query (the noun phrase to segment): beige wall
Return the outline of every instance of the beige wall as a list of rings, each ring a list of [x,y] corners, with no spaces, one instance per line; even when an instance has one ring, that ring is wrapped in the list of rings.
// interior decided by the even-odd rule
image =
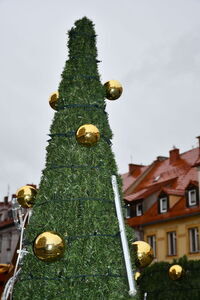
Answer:
[[[0,229],[0,234],[2,237],[2,242],[0,250],[0,263],[11,263],[17,244],[19,237],[19,232],[14,225],[10,227],[5,228],[1,230]],[[9,235],[11,232],[11,244],[9,249],[8,247],[9,243],[8,241]]]
[[[174,258],[178,258],[184,255],[188,255],[188,259],[200,259],[200,253],[189,253],[189,240],[188,229],[192,227],[198,227],[200,235],[200,216],[193,216],[195,217],[182,218],[178,220],[162,223],[160,223],[143,227],[144,231],[144,240],[147,241],[147,236],[152,235],[156,235],[156,257],[155,261],[166,261],[171,262]],[[177,256],[167,256],[167,232],[171,231],[176,231],[177,245]]]
[[[174,206],[180,199],[182,197],[178,196],[170,195],[169,198],[169,206],[170,208]]]

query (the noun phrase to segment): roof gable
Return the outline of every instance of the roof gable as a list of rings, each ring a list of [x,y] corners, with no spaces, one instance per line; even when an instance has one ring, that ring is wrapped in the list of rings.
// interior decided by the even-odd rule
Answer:
[[[176,149],[176,156],[171,159],[156,160],[151,165],[147,166],[146,173],[144,172],[136,178],[134,184],[128,188],[130,193],[125,192],[124,199],[128,202],[133,202],[143,198],[146,202],[148,197],[155,194],[155,198],[154,202],[146,212],[144,210],[144,215],[129,219],[128,223],[143,225],[152,222],[158,222],[177,217],[182,217],[194,213],[200,213],[200,206],[191,207],[187,207],[186,203],[185,192],[189,185],[192,184],[198,187],[198,174],[197,169],[195,166],[195,162],[199,160],[199,148],[195,148],[181,154]],[[163,192],[170,196],[178,196],[180,197],[166,213],[158,213],[157,195]]]

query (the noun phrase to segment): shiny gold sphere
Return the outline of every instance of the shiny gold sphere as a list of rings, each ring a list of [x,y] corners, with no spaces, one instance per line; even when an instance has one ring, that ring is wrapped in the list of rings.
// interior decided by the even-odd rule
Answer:
[[[57,110],[57,106],[56,108],[58,102],[59,94],[57,90],[56,92],[54,92],[50,95],[49,99],[49,103],[51,107],[55,110]]]
[[[133,249],[136,255],[136,259],[135,263],[137,267],[145,267],[149,265],[152,261],[154,257],[153,255],[153,251],[150,245],[147,243],[143,241],[137,241],[132,244],[133,245]]]
[[[35,199],[37,194],[37,190],[34,187],[27,185],[18,189],[16,193],[17,200],[20,205],[24,208],[32,208],[35,202]]]
[[[53,231],[47,231],[49,232],[44,232],[37,236],[37,237],[34,242],[33,249],[34,253],[38,259],[39,259],[46,262],[51,262],[61,258],[63,256],[65,248],[65,240],[57,233]]]
[[[137,282],[141,275],[141,273],[137,271],[136,271],[134,275],[134,280]]]
[[[121,95],[123,90],[122,86],[119,81],[115,80],[111,80],[107,82],[104,85],[106,93],[106,98],[110,100],[114,100],[118,99]]]
[[[85,124],[78,128],[78,129],[76,132],[76,138],[79,143],[85,146],[90,146],[94,145],[98,142],[100,138],[100,134],[98,128],[95,126],[91,124]]]
[[[181,279],[184,275],[184,271],[182,267],[183,266],[178,265],[174,265],[170,267],[169,271],[169,275],[170,279],[175,280]]]

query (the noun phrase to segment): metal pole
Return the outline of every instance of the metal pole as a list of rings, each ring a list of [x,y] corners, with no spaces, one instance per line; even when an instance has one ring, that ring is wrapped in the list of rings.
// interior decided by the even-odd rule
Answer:
[[[115,175],[112,175],[112,183],[115,199],[115,203],[117,216],[119,224],[120,234],[122,245],[125,263],[127,274],[128,281],[129,285],[129,295],[131,296],[135,296],[137,292],[135,286],[134,278],[133,275],[131,262],[130,258],[130,254],[126,235],[125,228],[124,220],[122,212],[120,198],[118,189],[117,180]]]

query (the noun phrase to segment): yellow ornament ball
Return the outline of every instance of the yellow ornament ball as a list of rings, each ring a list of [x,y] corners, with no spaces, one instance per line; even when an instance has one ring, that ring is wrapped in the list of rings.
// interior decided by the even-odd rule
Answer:
[[[184,268],[183,270],[182,266],[178,265],[174,265],[170,267],[169,271],[169,275],[170,279],[175,280],[181,279],[184,275]]]
[[[79,143],[85,146],[92,146],[96,144],[99,141],[100,137],[99,129],[95,126],[91,124],[85,124],[78,128],[78,129],[76,132],[76,138],[78,142]]]
[[[56,108],[58,102],[59,94],[57,90],[56,92],[54,92],[50,95],[49,100],[49,105],[55,110],[57,110],[57,106]]]
[[[20,205],[24,208],[32,208],[35,202],[35,200],[37,193],[37,189],[34,188],[34,187],[27,185],[18,189],[16,193],[17,200]]]
[[[134,280],[137,282],[141,276],[141,273],[137,271],[136,271],[134,275]]]
[[[33,249],[35,256],[39,259],[45,262],[51,262],[59,259],[63,256],[65,248],[65,240],[57,233],[53,231],[46,231],[48,232],[44,232],[37,236],[34,242]]]
[[[123,90],[122,86],[120,82],[116,80],[111,80],[107,82],[104,85],[106,93],[106,98],[110,100],[114,100],[118,99],[121,95]]]
[[[136,260],[135,263],[137,267],[145,267],[149,265],[152,261],[154,257],[152,248],[151,247],[149,244],[143,241],[137,241],[132,244],[133,245],[133,249],[136,256]]]

